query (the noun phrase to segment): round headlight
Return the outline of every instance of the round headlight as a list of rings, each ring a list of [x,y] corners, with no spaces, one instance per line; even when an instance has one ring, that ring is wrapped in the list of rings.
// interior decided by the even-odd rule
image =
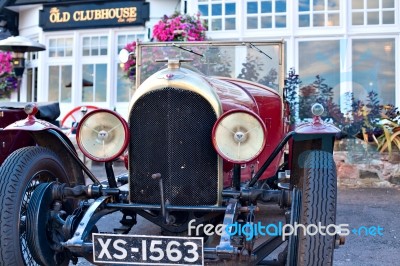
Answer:
[[[266,136],[266,129],[264,124],[260,118],[256,114],[240,110],[235,110],[224,114],[220,117],[214,126],[213,131],[213,143],[218,154],[226,160],[233,163],[246,163],[256,158],[261,153],[265,146]]]
[[[102,162],[114,160],[124,152],[128,144],[129,136],[128,126],[125,120],[116,113],[112,111],[103,109],[99,109],[89,113],[83,117],[78,126],[76,135],[77,143],[83,154],[92,160]]]

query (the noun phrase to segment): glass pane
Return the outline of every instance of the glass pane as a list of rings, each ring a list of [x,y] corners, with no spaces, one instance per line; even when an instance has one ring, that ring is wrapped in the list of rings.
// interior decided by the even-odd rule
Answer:
[[[379,12],[367,12],[367,24],[370,25],[378,25],[379,23]]]
[[[56,43],[57,43],[56,39],[50,39],[49,42],[49,48],[56,47]]]
[[[352,0],[352,9],[363,9],[364,7],[364,1],[362,0]]]
[[[270,16],[262,16],[261,19],[261,28],[272,28],[272,17]]]
[[[382,7],[385,8],[394,8],[394,0],[382,0]]]
[[[126,35],[119,35],[117,38],[117,43],[119,47],[122,46],[123,46],[127,43],[127,39]]]
[[[258,12],[258,5],[257,7],[258,3],[256,2],[248,2],[247,5],[247,13],[250,14],[257,14]]]
[[[83,65],[82,66],[82,75],[83,79],[82,84],[82,102],[93,102],[93,84],[94,78],[93,80],[94,73],[94,69],[92,64],[88,65],[89,64],[85,64]]]
[[[341,0],[328,0],[328,10],[339,10],[340,8],[340,3],[339,1]]]
[[[71,87],[72,75],[72,66],[68,65],[70,66],[62,66],[61,69],[61,102],[71,102],[71,91],[72,85]]]
[[[64,47],[62,46],[60,47],[58,47],[57,50],[57,57],[64,57]]]
[[[97,37],[92,37],[91,42],[91,54],[92,56],[99,55],[99,38]]]
[[[310,0],[299,0],[299,11],[309,11],[310,9]]]
[[[352,17],[352,25],[364,25],[364,13],[362,12],[353,12]]]
[[[71,47],[71,49],[73,45],[73,41],[72,38],[66,38],[65,41],[65,46],[67,47]]]
[[[357,99],[364,100],[366,99],[368,92],[373,91],[377,92],[381,105],[391,104],[395,105],[395,90],[396,86],[395,79],[395,53],[395,39],[368,39],[360,40],[353,40],[352,55],[353,53],[353,91]]]
[[[65,39],[64,38],[60,38],[58,39],[57,40],[57,47],[64,47],[65,45]]]
[[[271,1],[262,1],[261,4],[261,13],[271,13],[272,11],[272,5]]]
[[[308,15],[299,15],[299,27],[309,27],[310,25],[310,16]]]
[[[220,19],[212,19],[212,30],[216,31],[221,30],[222,30],[222,20]]]
[[[235,15],[236,13],[236,4],[234,3],[227,3],[229,4],[225,4],[225,15]]]
[[[247,29],[256,29],[258,28],[257,21],[257,17],[248,17],[247,20]]]
[[[325,8],[325,0],[314,0],[313,3],[313,10],[316,11],[323,11]]]
[[[65,54],[65,56],[72,56],[73,54],[72,50],[73,52],[72,46],[70,47],[66,47]]]
[[[382,23],[385,24],[394,24],[395,22],[395,15],[394,11],[383,11],[382,14]]]
[[[117,68],[117,102],[129,102],[131,96],[133,92],[134,82],[129,79],[125,77],[125,74],[122,68],[121,68],[118,63]]]
[[[49,90],[48,97],[48,101],[59,101],[59,66],[49,66],[49,82],[48,86]]]
[[[275,4],[276,4],[276,12],[286,12],[286,1],[282,0],[277,0]]]
[[[118,52],[123,48],[124,48],[127,43],[126,38],[126,36],[125,35],[121,36],[122,35],[118,36],[117,51]]]
[[[218,16],[222,15],[222,5],[220,4],[212,4],[212,16]]]
[[[107,87],[107,65],[105,64],[98,64],[96,65],[95,82],[95,102],[104,102],[106,101]]]
[[[56,49],[54,48],[49,48],[49,57],[56,57]]]
[[[313,19],[313,25],[314,27],[321,26],[325,26],[324,18],[324,14],[314,14]]]
[[[108,37],[106,36],[102,36],[100,39],[100,46],[106,47],[107,45]]]
[[[379,8],[379,0],[367,0],[367,8],[370,9],[375,8]]]
[[[276,26],[274,27],[279,28],[286,28],[286,16],[276,16],[275,19]]]
[[[202,14],[200,15],[207,16],[208,16],[208,5],[199,5],[199,12]]]
[[[108,53],[108,47],[107,49],[108,45],[107,44],[108,40],[107,36],[102,36],[100,39],[100,55],[107,55]]]
[[[340,15],[338,14],[328,14],[328,19],[327,26],[339,26],[340,24]]]
[[[340,100],[340,92],[339,88],[340,84],[340,40],[333,40],[331,41],[321,41],[299,42],[299,72],[302,82],[302,86],[299,92],[302,97],[300,97],[299,108],[300,108],[299,112],[300,118],[307,118],[311,117],[310,110],[313,103],[318,102],[323,103],[331,99],[334,103],[339,104]],[[332,87],[332,93],[330,96],[328,89]],[[319,79],[315,76],[319,75]],[[318,97],[322,97],[319,100]]]
[[[90,45],[90,38],[88,37],[84,37],[83,40],[83,46],[85,47],[89,47]]]
[[[87,47],[83,47],[83,54],[82,52],[83,56],[89,56],[90,54],[90,49]]]
[[[234,18],[226,18],[225,21],[225,29],[228,30],[235,30],[236,28],[236,19]]]

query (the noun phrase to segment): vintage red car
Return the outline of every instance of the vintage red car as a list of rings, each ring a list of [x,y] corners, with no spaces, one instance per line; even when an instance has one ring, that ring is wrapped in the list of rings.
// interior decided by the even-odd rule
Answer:
[[[332,265],[334,248],[341,243],[340,231],[335,228],[336,207],[336,169],[332,154],[335,136],[339,131],[335,126],[322,122],[319,117],[324,111],[320,104],[315,104],[310,112],[310,122],[299,126],[289,125],[290,115],[284,93],[284,42],[272,42],[226,42],[148,43],[138,44],[136,51],[136,68],[137,88],[130,102],[128,122],[113,111],[101,109],[90,112],[81,121],[77,130],[77,142],[82,152],[92,160],[105,163],[107,180],[101,181],[80,161],[69,139],[58,128],[35,117],[37,109],[33,104],[26,107],[27,118],[5,127],[4,131],[26,131],[34,138],[36,145],[20,148],[7,157],[0,169],[0,264],[5,265],[67,265],[82,257],[95,264],[170,265],[238,264],[249,265],[266,264],[265,258],[276,248],[282,247],[275,265]],[[268,231],[270,227],[260,224],[259,206],[266,204],[280,205],[284,221],[274,234]],[[137,221],[137,214],[160,227],[162,235],[134,235],[128,233]],[[96,224],[101,217],[118,211],[124,214],[119,229],[113,223],[109,232],[98,232]],[[299,224],[327,226],[332,225],[333,231],[315,234],[291,233],[284,230]],[[112,162],[121,156],[126,160],[127,174],[115,177]],[[134,56],[124,52],[120,57]]]

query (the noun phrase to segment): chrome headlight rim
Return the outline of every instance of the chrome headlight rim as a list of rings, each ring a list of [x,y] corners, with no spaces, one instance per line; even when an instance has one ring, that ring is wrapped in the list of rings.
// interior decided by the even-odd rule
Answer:
[[[79,148],[85,156],[94,161],[101,162],[106,162],[113,161],[123,154],[125,152],[128,145],[130,136],[129,129],[127,122],[117,113],[113,111],[106,109],[99,109],[91,112],[85,115],[81,120],[78,125],[76,132],[76,141]],[[83,139],[85,137],[82,133],[82,128],[88,120],[99,114],[104,113],[113,117],[117,119],[120,124],[115,126],[121,126],[123,134],[123,140],[122,144],[120,144],[118,150],[111,155],[103,157],[97,156],[91,153],[85,146]],[[97,133],[100,134],[100,132]]]
[[[253,111],[241,109],[236,109],[226,112],[220,116],[213,126],[212,135],[212,142],[217,153],[225,160],[231,163],[238,164],[244,164],[252,161],[258,157],[264,150],[266,145],[267,134],[267,130],[265,124],[260,117],[260,116],[253,112]],[[255,153],[251,156],[247,158],[242,159],[230,157],[221,149],[222,147],[218,143],[217,136],[217,132],[219,125],[221,125],[222,121],[228,117],[232,115],[238,114],[239,113],[244,114],[249,116],[258,122],[258,126],[260,127],[262,135],[262,139],[259,143],[259,147]],[[236,132],[232,132],[233,136],[231,137],[235,139],[240,135],[235,134]]]

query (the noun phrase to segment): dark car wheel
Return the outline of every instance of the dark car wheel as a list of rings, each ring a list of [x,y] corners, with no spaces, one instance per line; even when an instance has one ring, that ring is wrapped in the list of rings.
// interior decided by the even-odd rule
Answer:
[[[27,244],[26,229],[26,214],[29,202],[35,189],[40,183],[58,180],[59,182],[68,183],[67,172],[58,156],[49,149],[41,147],[26,147],[13,152],[4,162],[0,169],[0,209],[1,213],[0,232],[0,265],[16,266],[27,265],[37,265],[32,256]]]
[[[298,211],[298,216],[293,216],[292,224],[296,222],[305,226],[321,224],[321,228],[330,224],[335,225],[336,219],[337,184],[336,169],[332,154],[324,151],[312,151],[308,153],[304,163],[304,173],[301,191],[300,195],[296,197],[298,201],[294,205],[300,204],[293,211]],[[302,228],[297,233],[297,237],[293,236],[289,240],[289,256],[287,265],[296,265],[301,266],[305,265],[322,266],[332,265],[335,240],[334,227],[329,227],[329,234],[322,228],[323,234],[317,233],[314,235],[305,234]],[[313,228],[309,231],[313,233],[317,230]]]

